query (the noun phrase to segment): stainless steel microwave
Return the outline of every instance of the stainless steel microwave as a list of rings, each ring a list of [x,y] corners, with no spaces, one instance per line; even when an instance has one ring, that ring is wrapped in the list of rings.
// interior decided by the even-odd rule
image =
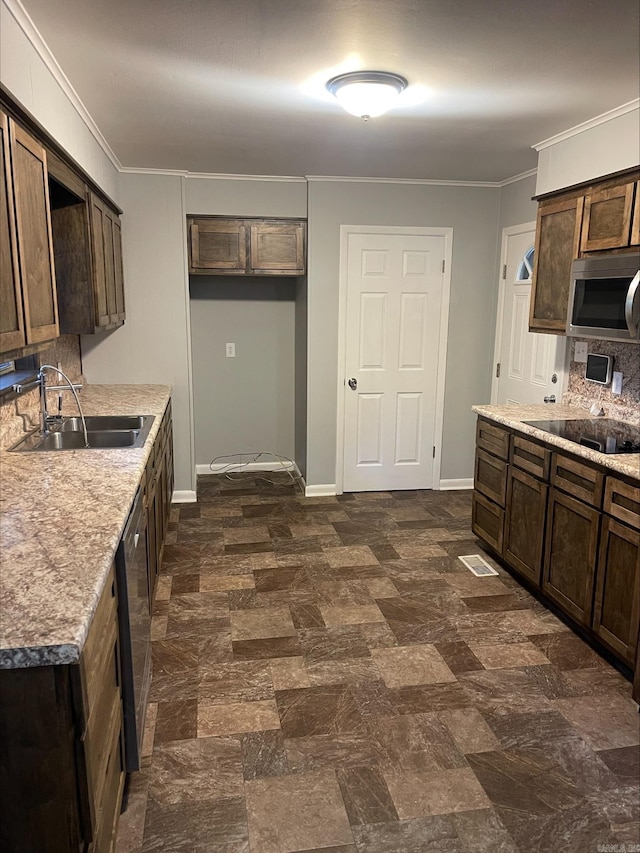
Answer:
[[[568,336],[640,343],[640,252],[578,259],[572,263],[572,269],[566,332]]]

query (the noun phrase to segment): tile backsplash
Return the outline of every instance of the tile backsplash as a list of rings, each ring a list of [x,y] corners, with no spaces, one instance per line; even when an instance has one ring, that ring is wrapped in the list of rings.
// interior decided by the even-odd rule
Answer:
[[[640,424],[640,347],[634,344],[590,339],[575,339],[570,339],[570,365],[567,392],[563,395],[563,404],[576,406],[589,409],[594,402],[599,402],[608,417]],[[599,385],[585,380],[585,364],[573,361],[575,342],[582,340],[588,345],[588,352],[612,356],[614,360],[613,370],[622,372],[623,376],[622,395],[612,395],[610,386]]]
[[[18,396],[13,396],[7,400],[0,402],[0,448],[5,449],[15,443],[27,432],[39,425],[39,394],[37,388]],[[38,353],[37,358],[39,364],[50,364],[57,366],[60,362],[61,368],[74,383],[83,381],[80,345],[79,337],[74,335],[63,335],[53,342],[49,348]],[[64,383],[52,372],[50,382],[56,385]],[[68,394],[65,394],[65,409],[69,410]],[[55,400],[52,398],[50,405],[54,405]]]

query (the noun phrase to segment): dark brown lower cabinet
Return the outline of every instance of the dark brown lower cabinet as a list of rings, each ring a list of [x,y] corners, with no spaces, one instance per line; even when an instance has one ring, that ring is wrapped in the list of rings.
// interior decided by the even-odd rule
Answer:
[[[546,595],[560,605],[565,612],[582,625],[589,627],[591,622],[600,515],[599,511],[551,487],[549,497],[546,530],[546,540],[542,588]]]
[[[517,572],[539,587],[541,582],[541,577],[548,485],[523,471],[511,466],[509,471],[507,493],[507,502],[503,559]]]
[[[119,644],[115,574],[112,568],[94,616],[80,661],[69,665],[51,665],[0,671],[0,799],[2,806],[0,825],[0,849],[4,851],[28,851],[109,853],[113,851],[125,779]]]
[[[165,412],[148,462],[145,476],[146,486],[147,521],[147,550],[149,573],[149,591],[151,604],[153,602],[156,584],[161,565],[170,512],[174,481],[173,464],[173,435],[171,415],[171,404],[169,403]]]
[[[640,532],[604,515],[603,519],[598,564],[593,627],[600,640],[630,665],[634,666],[640,621]]]

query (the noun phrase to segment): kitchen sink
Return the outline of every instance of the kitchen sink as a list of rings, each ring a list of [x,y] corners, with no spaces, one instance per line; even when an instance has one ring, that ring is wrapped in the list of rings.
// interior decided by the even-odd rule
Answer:
[[[137,439],[137,433],[133,430],[114,430],[110,431],[87,431],[87,437],[89,448],[102,449],[128,447],[133,447]],[[51,433],[43,438],[33,450],[43,451],[77,449],[86,449],[83,431],[73,431],[65,432],[61,431]]]
[[[146,419],[150,416],[126,416],[85,416],[86,427],[88,431],[140,430],[144,427]],[[63,420],[61,428],[62,432],[73,431],[83,431],[82,419],[79,417],[70,417]]]
[[[69,417],[54,425],[51,431],[44,436],[37,430],[24,438],[9,450],[16,452],[38,452],[92,449],[137,448],[144,444],[155,417],[147,414],[138,416],[85,416],[87,431],[87,444],[85,439],[81,417]]]

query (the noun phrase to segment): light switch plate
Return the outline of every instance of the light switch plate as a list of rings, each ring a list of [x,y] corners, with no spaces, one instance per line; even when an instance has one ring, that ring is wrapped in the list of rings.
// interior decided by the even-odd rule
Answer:
[[[622,392],[623,374],[619,371],[614,371],[612,375],[611,393],[615,395],[620,395]]]
[[[235,343],[226,343],[225,346],[226,349],[225,353],[227,358],[231,358],[236,356],[235,348]]]
[[[588,354],[588,344],[585,342],[576,341],[574,345],[574,354],[573,358],[574,362],[581,363],[586,363]]]

